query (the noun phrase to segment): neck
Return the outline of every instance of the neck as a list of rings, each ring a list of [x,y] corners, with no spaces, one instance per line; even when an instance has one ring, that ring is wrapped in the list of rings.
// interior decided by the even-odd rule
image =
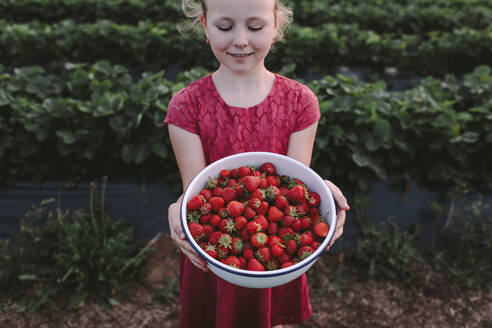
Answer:
[[[268,80],[272,73],[267,70],[264,65],[259,65],[256,69],[246,73],[236,73],[232,72],[225,67],[221,65],[217,71],[213,73],[214,79],[217,81],[226,82],[227,85],[234,88],[250,89],[252,87],[254,88],[264,84]]]

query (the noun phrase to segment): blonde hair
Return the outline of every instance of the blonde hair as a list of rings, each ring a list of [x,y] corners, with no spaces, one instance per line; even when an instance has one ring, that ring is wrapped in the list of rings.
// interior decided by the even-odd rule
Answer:
[[[192,22],[186,22],[178,24],[178,30],[182,33],[186,34],[187,31],[196,32],[202,35],[203,30],[200,26],[200,16],[202,15],[206,18],[207,9],[206,4],[206,0],[182,0],[182,9],[186,17],[194,19]],[[274,0],[275,2],[274,12],[275,16],[275,22],[279,21],[278,28],[278,32],[275,38],[276,42],[282,40],[287,29],[291,26],[293,19],[293,13],[291,9],[281,3],[281,0]]]

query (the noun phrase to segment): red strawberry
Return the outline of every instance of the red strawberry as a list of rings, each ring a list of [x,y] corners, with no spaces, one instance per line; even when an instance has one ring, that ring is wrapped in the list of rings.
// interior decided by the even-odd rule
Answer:
[[[267,185],[269,186],[273,186],[277,187],[279,186],[279,182],[275,176],[267,176]],[[280,193],[280,190],[279,191]]]
[[[310,234],[304,233],[300,235],[300,243],[302,246],[306,246],[310,245],[313,241],[313,237]]]
[[[260,179],[258,176],[254,176],[248,175],[243,178],[243,182],[244,186],[247,191],[251,192],[255,191],[258,187],[260,183]]]
[[[223,191],[222,196],[225,202],[227,203],[233,200],[235,200],[237,199],[237,195],[236,191],[232,188],[231,187],[227,187],[223,189]]]
[[[275,270],[279,268],[280,264],[279,260],[276,258],[272,257],[265,265],[265,268],[268,270]]]
[[[233,178],[229,178],[231,179],[228,179],[226,183],[226,187],[230,187],[231,188],[235,185],[237,184],[237,180]]]
[[[238,178],[240,177],[239,173],[239,169],[237,168],[235,168],[231,170],[231,177]]]
[[[204,233],[207,237],[207,239],[209,235],[215,231],[215,228],[212,226],[208,224],[204,224],[206,225],[203,225],[204,229]]]
[[[282,196],[287,197],[288,197],[289,190],[286,186],[282,186],[280,187],[279,188],[279,189],[281,193]]]
[[[222,219],[221,219],[219,215],[215,214],[210,217],[210,221],[209,222],[212,226],[217,227],[219,226]]]
[[[199,220],[201,224],[205,224],[209,223],[211,216],[212,215],[208,214],[206,215],[202,215]]]
[[[271,206],[268,210],[268,218],[270,222],[280,221],[284,215],[284,214],[280,209],[275,206]]]
[[[191,236],[195,239],[197,239],[204,231],[204,229],[202,225],[198,223],[190,223],[188,226]]]
[[[269,247],[265,246],[262,246],[264,247],[260,247],[255,253],[255,257],[262,263],[265,263],[269,261],[271,257],[271,250]]]
[[[248,201],[248,207],[252,208],[253,209],[257,209],[259,208],[261,204],[261,200],[259,198],[251,196],[251,197]]]
[[[296,210],[295,206],[290,205],[283,207],[283,211],[285,215],[288,215],[296,217],[298,216],[298,214]]]
[[[226,249],[231,249],[232,247],[232,238],[229,234],[225,233],[223,233],[218,240],[218,245]]]
[[[282,224],[284,227],[288,227],[292,226],[293,222],[295,221],[295,217],[288,215],[287,215],[282,218]]]
[[[289,239],[286,243],[286,252],[290,255],[291,255],[297,252],[298,246],[295,240],[291,239]]]
[[[263,189],[257,188],[257,189],[253,191],[250,197],[252,199],[256,199],[263,200],[265,197],[265,191],[264,193]]]
[[[244,244],[242,240],[240,238],[236,237],[235,237],[233,238],[232,239],[232,247],[231,251],[232,253],[237,255],[241,253],[242,252],[244,248]]]
[[[294,236],[295,233],[293,229],[289,227],[282,227],[279,229],[278,236],[284,239],[290,237],[291,239],[293,235]]]
[[[276,235],[270,235],[268,238],[268,245],[271,246],[277,244],[282,244],[282,238]]]
[[[320,202],[320,198],[319,194],[313,191],[311,192],[309,192],[308,195],[307,201],[310,207],[314,207],[318,206]]]
[[[220,246],[217,246],[217,259],[222,259],[226,258],[229,254],[230,252],[229,248],[222,246],[218,245]]]
[[[280,190],[278,187],[274,186],[270,186],[265,189],[265,198],[269,201],[270,201],[274,202],[276,198],[280,196],[281,194]]]
[[[260,206],[257,210],[258,215],[259,214],[263,214],[264,215],[266,214],[269,207],[269,206],[268,202],[264,201],[262,201]]]
[[[227,204],[227,210],[230,216],[234,218],[242,214],[245,208],[244,204],[240,202],[233,200]]]
[[[210,234],[208,240],[211,245],[217,245],[219,240],[223,233],[220,231],[215,231]]]
[[[314,217],[320,214],[319,209],[315,207],[311,207],[308,212],[308,216],[310,217]]]
[[[243,185],[238,183],[237,183],[232,186],[232,187],[235,191],[237,196],[237,198],[239,198],[243,197],[244,193]]]
[[[265,233],[261,232],[255,232],[251,237],[250,241],[253,247],[261,247],[265,245],[267,243],[268,239],[267,235]]]
[[[215,187],[212,191],[212,195],[216,197],[222,197],[224,189],[220,187]]]
[[[253,259],[254,257],[254,250],[250,243],[246,243],[244,247],[243,256],[247,259]]]
[[[299,232],[301,230],[302,226],[301,220],[296,218],[292,224],[291,228],[296,232]]]
[[[216,259],[218,255],[216,246],[209,244],[208,244],[204,247],[204,251],[210,256],[215,259]]]
[[[245,257],[244,256],[240,256],[239,258],[240,264],[240,269],[246,269],[247,263],[247,261]]]
[[[302,185],[297,185],[295,186],[289,190],[288,198],[292,204],[298,204],[306,200],[306,188]]]
[[[267,163],[263,163],[260,167],[259,166],[260,172],[264,173],[268,175],[275,175],[276,171],[276,167],[271,163],[269,162],[265,162]]]
[[[221,208],[217,211],[218,215],[222,218],[228,218],[229,216],[229,214],[226,208],[222,207],[224,208]]]
[[[225,201],[222,197],[218,197],[214,196],[209,199],[209,203],[211,204],[212,208],[213,211],[218,212],[219,209],[225,206]]]
[[[239,174],[240,177],[244,177],[250,175],[251,173],[251,168],[243,166],[242,166],[238,168]]]
[[[272,235],[276,235],[277,234],[279,230],[279,226],[277,222],[270,222],[268,225],[267,230],[268,234]]]
[[[291,256],[290,256],[286,253],[282,254],[279,258],[279,262],[282,264],[288,262],[292,261],[291,260]]]
[[[243,240],[248,241],[250,240],[250,233],[247,228],[248,227],[246,227],[241,230],[240,231],[240,236]]]
[[[261,176],[260,181],[259,188],[262,189],[264,189],[268,187],[268,182],[266,178],[262,177]]]
[[[210,190],[206,188],[204,189],[202,189],[199,193],[199,195],[202,195],[205,199],[206,201],[210,201],[209,200],[212,196],[212,194]]]
[[[269,223],[267,219],[266,219],[264,215],[259,214],[255,220],[254,218],[254,222],[256,222],[260,227],[261,225],[261,231],[266,231],[269,225]]]
[[[310,246],[314,249],[312,250],[317,250],[319,247],[320,243],[317,241],[313,241],[313,242]]]
[[[314,251],[310,246],[302,246],[298,251],[298,256],[301,261],[310,256]]]
[[[187,209],[192,210],[198,210],[204,203],[205,205],[205,198],[201,195],[194,195],[187,203]]]
[[[258,223],[254,221],[251,221],[247,223],[246,227],[249,233],[252,234],[261,230],[261,228]]]
[[[254,271],[264,271],[265,269],[263,265],[257,260],[254,258],[250,258],[247,265],[247,270]]]
[[[282,195],[281,195],[275,199],[275,206],[281,209],[289,205],[288,201],[286,197]]]
[[[203,204],[200,208],[200,212],[203,216],[204,215],[210,214],[210,213],[212,210],[212,205],[210,203],[207,203]]]
[[[243,229],[246,225],[248,222],[246,218],[242,216],[238,216],[234,218],[235,227],[237,231],[239,231]]]
[[[223,263],[229,266],[235,267],[236,268],[240,268],[241,264],[239,258],[233,255],[230,255],[225,259]]]
[[[306,230],[310,228],[311,224],[311,218],[307,216],[305,216],[301,218],[301,229]]]
[[[233,220],[228,218],[229,219],[222,219],[219,225],[219,228],[222,232],[227,233],[231,233],[235,231],[236,231],[236,229],[235,224]]]
[[[294,263],[290,261],[282,263],[281,268],[281,269],[286,268],[290,266],[294,265]]]
[[[278,257],[280,257],[283,253],[284,255],[284,248],[286,247],[281,244],[275,244],[271,246],[271,251],[273,256]]]
[[[329,231],[329,227],[327,223],[321,221],[314,225],[313,230],[314,234],[320,237],[324,237],[323,238],[327,236]]]
[[[221,169],[220,174],[221,178],[226,179],[230,177],[231,175],[231,171],[226,169],[222,170]]]
[[[255,218],[257,214],[254,209],[253,209],[250,207],[246,207],[244,213],[243,212],[244,217],[248,218],[246,219],[251,219]]]
[[[303,215],[307,213],[309,209],[309,206],[306,201],[304,201],[295,206],[296,212]]]

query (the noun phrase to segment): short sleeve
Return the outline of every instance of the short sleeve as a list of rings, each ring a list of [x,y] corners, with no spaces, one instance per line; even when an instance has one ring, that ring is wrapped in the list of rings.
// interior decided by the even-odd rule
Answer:
[[[298,99],[297,106],[297,111],[296,124],[294,130],[294,132],[300,131],[310,126],[319,120],[321,115],[320,113],[319,104],[317,97],[314,92],[304,85],[302,85],[301,91]]]
[[[164,123],[167,124],[172,124],[184,129],[194,134],[199,134],[198,121],[197,116],[197,107],[196,103],[192,100],[189,94],[185,88],[180,91],[175,95],[171,99],[168,105],[166,116]]]

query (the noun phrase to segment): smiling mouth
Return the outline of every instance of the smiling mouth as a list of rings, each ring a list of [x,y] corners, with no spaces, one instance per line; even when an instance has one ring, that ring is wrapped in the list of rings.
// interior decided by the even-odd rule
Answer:
[[[229,53],[229,55],[236,57],[243,58],[241,57],[246,57],[251,55],[254,53],[244,54],[237,54]]]

